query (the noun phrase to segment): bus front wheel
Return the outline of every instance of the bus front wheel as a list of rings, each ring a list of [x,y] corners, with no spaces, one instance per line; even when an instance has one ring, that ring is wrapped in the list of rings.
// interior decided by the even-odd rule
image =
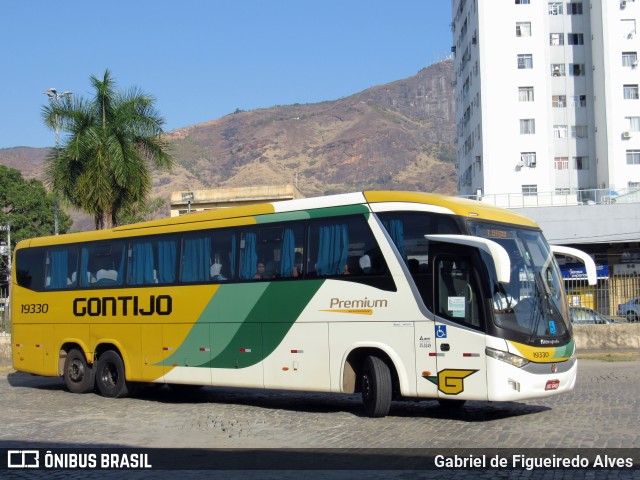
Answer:
[[[360,378],[361,393],[365,411],[369,417],[383,417],[388,414],[391,405],[392,393],[392,383],[391,374],[389,368],[385,362],[379,358],[374,356],[370,356],[365,359]]]
[[[93,390],[95,386],[95,373],[93,368],[89,366],[83,353],[80,349],[73,348],[67,354],[64,365],[64,378],[65,384],[68,390],[73,393],[87,393]]]
[[[96,376],[96,382],[98,389],[103,396],[113,398],[119,398],[126,397],[129,393],[129,387],[125,377],[125,370],[123,361],[119,354],[112,350],[107,350],[98,357]]]

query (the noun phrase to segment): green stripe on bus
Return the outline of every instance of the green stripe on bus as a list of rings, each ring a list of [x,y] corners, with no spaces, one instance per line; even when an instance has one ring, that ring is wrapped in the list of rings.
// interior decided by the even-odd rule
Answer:
[[[257,225],[258,224],[281,222],[300,220],[305,220],[310,218],[309,212],[305,211],[295,211],[291,212],[287,212],[277,213],[265,215],[260,215],[255,217]]]
[[[260,224],[299,220],[304,220],[312,218],[327,218],[346,215],[364,214],[367,219],[370,212],[366,205],[359,204],[336,207],[331,207],[302,211],[286,212],[255,216],[256,223]]]
[[[191,352],[197,351],[205,342],[210,344],[211,356],[209,361],[194,366],[210,368],[242,368],[257,364],[273,352],[282,341],[285,336],[324,281],[320,280],[293,281],[262,282],[228,285],[222,285],[213,297],[194,326],[178,349],[158,365],[170,366],[187,357],[193,358]],[[202,338],[206,333],[205,325],[209,326],[209,338]]]
[[[566,358],[570,357],[573,353],[574,349],[575,340],[572,339],[570,342],[563,346],[559,347],[557,347],[554,355],[553,358]]]
[[[366,205],[360,204],[350,205],[335,207],[317,209],[309,210],[308,212],[311,218],[321,218],[347,215],[362,214],[367,218],[370,211]]]

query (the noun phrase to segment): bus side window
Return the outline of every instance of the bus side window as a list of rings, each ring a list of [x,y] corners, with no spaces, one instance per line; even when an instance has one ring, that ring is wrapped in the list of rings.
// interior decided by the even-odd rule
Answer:
[[[209,232],[197,232],[197,233],[185,235],[182,240],[181,281],[188,283],[210,281],[210,268],[212,264],[212,240]]]
[[[123,285],[125,265],[124,243],[120,241],[114,241],[109,243],[96,243],[88,244],[82,247],[80,253],[80,266],[79,281],[81,287],[98,288],[108,286]]]
[[[170,284],[175,282],[177,243],[175,237],[165,236],[161,237],[142,239],[132,241],[129,245],[127,253],[127,284],[132,285]]]
[[[239,276],[243,280],[270,280],[302,278],[303,273],[304,233],[304,225],[301,221],[282,224],[266,224],[249,228],[241,232]]]
[[[65,246],[48,249],[46,256],[46,264],[45,289],[60,289],[69,288],[75,286],[75,280],[73,274],[77,269],[77,247],[70,247]]]
[[[317,220],[310,225],[309,255],[316,260],[309,265],[309,272],[320,277],[334,276],[353,277],[379,276],[387,274],[387,265],[379,247],[364,217],[360,216],[351,216]]]
[[[211,281],[216,282],[225,282],[235,279],[236,269],[236,236],[234,230],[213,230],[213,256],[211,265],[209,271]]]

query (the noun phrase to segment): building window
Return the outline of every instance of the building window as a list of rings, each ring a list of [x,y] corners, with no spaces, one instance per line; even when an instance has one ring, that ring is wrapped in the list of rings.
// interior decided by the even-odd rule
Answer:
[[[636,182],[630,181],[628,183],[628,188],[629,192],[634,192],[640,190],[640,182]]]
[[[584,35],[581,33],[568,33],[567,36],[567,43],[570,45],[584,45]]]
[[[570,188],[556,188],[555,190],[555,194],[558,195],[569,195],[570,193]]]
[[[585,125],[573,125],[575,126],[571,126],[571,134],[572,138],[587,138],[588,134],[588,127]]]
[[[533,102],[534,100],[534,87],[530,86],[526,86],[528,87],[519,87],[518,91],[519,93],[519,101],[522,102]]]
[[[517,58],[518,69],[532,69],[533,65],[532,54],[519,54],[518,53]]]
[[[562,33],[551,33],[550,36],[550,45],[553,46],[560,46],[564,45],[564,34]]]
[[[578,95],[574,96],[571,96],[571,106],[574,107],[586,107],[586,95]]]
[[[530,4],[530,0],[515,0],[515,4],[520,5],[526,5]]]
[[[555,157],[554,160],[554,169],[557,170],[567,170],[568,168],[568,157]]]
[[[521,156],[520,160],[521,162],[521,166],[525,166],[530,168],[534,168],[536,165],[536,153],[534,152],[521,152]]]
[[[562,15],[563,13],[563,2],[549,2],[548,5],[548,11],[549,15]]]
[[[529,185],[522,185],[522,192],[523,196],[537,196],[537,185],[535,184],[531,184]]]
[[[566,95],[555,95],[553,96],[552,97],[552,107],[559,108],[565,108],[566,106]]]
[[[625,120],[627,124],[627,130],[632,131],[636,132],[640,131],[640,117],[636,116],[632,116],[634,117],[625,117]]]
[[[551,64],[551,75],[556,77],[565,76],[565,64]]]
[[[622,55],[622,66],[625,67],[629,67],[634,68],[638,66],[637,52],[623,52]]]
[[[589,166],[588,157],[584,156],[578,156],[573,158],[576,171],[577,170],[588,170]]]
[[[561,138],[567,138],[568,129],[567,125],[554,125],[553,130],[554,138],[558,139]]]
[[[624,95],[624,99],[638,99],[639,95],[638,84],[634,84],[636,85],[624,85],[623,89]]]
[[[520,134],[535,134],[535,119],[520,119]]]
[[[640,165],[640,150],[635,149],[637,150],[627,150],[626,153],[626,163],[629,165]]]
[[[572,3],[567,3],[567,14],[570,15],[582,15],[583,13],[583,6],[582,2],[570,2]]]
[[[516,36],[519,37],[527,37],[531,36],[531,22],[517,22],[516,25]]]
[[[585,74],[585,65],[583,64],[569,64],[569,72],[570,76],[584,76]]]

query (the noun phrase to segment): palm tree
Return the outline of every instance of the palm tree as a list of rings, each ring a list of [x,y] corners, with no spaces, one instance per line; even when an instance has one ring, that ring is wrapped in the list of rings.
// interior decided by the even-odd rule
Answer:
[[[59,103],[51,102],[42,108],[42,116],[47,126],[68,133],[60,148],[53,151],[46,160],[45,169],[46,182],[56,194],[67,201],[74,207],[82,210],[94,217],[96,229],[109,228],[117,225],[117,213],[144,203],[151,189],[151,167],[171,168],[173,161],[161,136],[164,120],[155,108],[155,99],[135,88],[123,93],[117,92],[110,73],[107,69],[102,80],[92,75],[90,81],[96,93],[92,101],[76,98]]]

